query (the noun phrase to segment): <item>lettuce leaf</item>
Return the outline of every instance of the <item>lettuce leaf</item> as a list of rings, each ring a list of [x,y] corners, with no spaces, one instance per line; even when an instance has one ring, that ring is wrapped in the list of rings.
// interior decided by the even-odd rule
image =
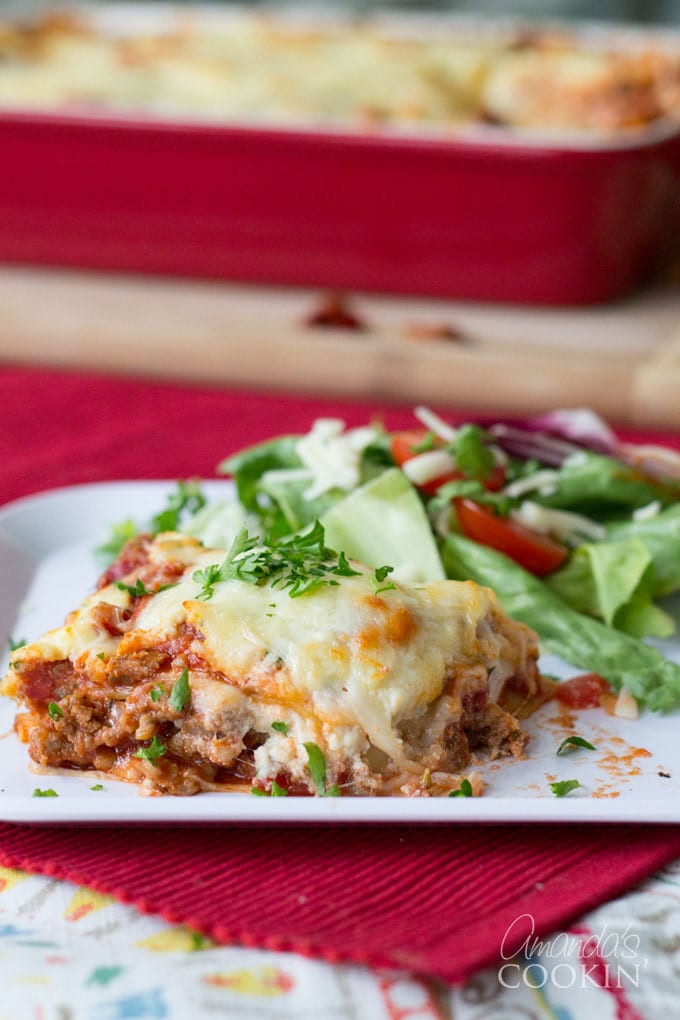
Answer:
[[[442,556],[448,576],[455,579],[470,579],[493,588],[507,613],[535,630],[546,649],[577,668],[598,673],[607,679],[615,691],[624,686],[630,693],[653,710],[665,711],[680,705],[680,666],[668,660],[655,648],[571,608],[557,593],[502,554],[453,533],[442,542]]]
[[[251,522],[244,508],[238,501],[209,503],[202,508],[179,529],[183,532],[196,538],[208,547],[223,549],[228,549],[242,528],[248,526]]]
[[[674,620],[653,603],[656,588],[655,569],[651,555],[641,538],[630,537],[617,540],[583,544],[574,550],[565,566],[546,578],[546,583],[575,610],[604,620],[606,624],[638,637],[650,636],[669,637],[675,630]]]
[[[347,492],[340,488],[334,488],[310,499],[307,495],[313,481],[312,476],[305,478],[271,473],[304,470],[304,464],[297,452],[297,445],[302,436],[288,435],[258,444],[224,460],[217,467],[217,472],[233,476],[239,501],[248,513],[258,518],[262,532],[272,538],[281,538],[301,530],[321,517],[333,505],[347,496]],[[388,435],[376,430],[375,438],[362,450],[359,467],[360,479],[362,483],[379,476],[392,466]]]
[[[414,488],[399,469],[392,468],[355,490],[337,503],[321,517],[328,547],[344,551],[347,556],[373,567],[389,563],[394,569],[394,577],[409,583],[419,583],[446,578],[430,524],[421,501]]]
[[[267,472],[303,469],[303,464],[296,451],[299,436],[283,436],[251,447],[225,460],[218,465],[217,472],[233,475],[239,501],[248,513],[255,516],[259,521],[262,532],[273,538],[279,538],[299,531],[321,516],[343,494],[340,490],[308,501],[304,495],[311,485],[310,479],[266,478]]]
[[[283,436],[253,446],[221,462],[216,469],[218,473],[227,474],[233,477],[239,501],[248,513],[255,515],[262,523],[263,531],[278,534],[285,534],[294,529],[289,526],[284,512],[272,500],[262,500],[261,495],[262,490],[261,479],[264,473],[271,470],[298,469],[303,465],[296,452],[297,436]]]
[[[670,594],[680,589],[680,505],[676,504],[661,511],[654,517],[639,521],[631,520],[610,525],[608,531],[610,538],[616,540],[636,538],[643,542],[651,557],[655,573],[655,593],[657,597]]]
[[[658,499],[665,506],[680,499],[680,486],[676,483],[666,485],[656,484],[646,479],[633,469],[615,459],[589,451],[580,451],[567,459],[558,470],[553,492],[541,495],[538,501],[545,506],[577,511],[598,521],[606,521],[621,517]]]

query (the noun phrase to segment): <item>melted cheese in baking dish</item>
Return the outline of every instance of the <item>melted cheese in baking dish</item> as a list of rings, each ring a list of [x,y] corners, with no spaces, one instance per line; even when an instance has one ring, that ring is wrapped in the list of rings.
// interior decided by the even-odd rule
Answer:
[[[167,533],[147,543],[144,566],[126,575],[127,584],[142,576],[147,591],[161,586],[146,578],[173,576],[175,582],[150,596],[134,596],[110,582],[85,600],[64,625],[18,652],[16,669],[5,678],[5,692],[18,698],[30,703],[35,663],[69,663],[84,684],[130,688],[132,678],[137,699],[140,686],[158,684],[170,691],[182,668],[188,667],[192,696],[188,711],[173,721],[180,751],[190,719],[208,734],[225,729],[224,711],[240,713],[238,753],[252,737],[257,775],[269,781],[287,770],[298,780],[305,779],[304,743],[311,740],[325,750],[337,775],[369,768],[404,774],[422,773],[424,760],[437,744],[436,764],[449,760],[450,727],[476,712],[491,712],[493,724],[510,717],[496,707],[509,680],[528,696],[536,691],[536,642],[530,630],[506,619],[492,591],[470,582],[443,581],[411,587],[397,583],[382,592],[373,572],[355,565],[359,575],[333,578],[333,583],[294,598],[284,589],[233,579],[215,584],[211,598],[199,598],[203,585],[193,578],[196,570],[224,561],[226,550],[208,550],[189,537]],[[271,732],[273,722],[283,723],[287,733]],[[154,704],[140,702],[139,711],[153,712]],[[150,669],[144,665],[152,652],[157,654]]]
[[[379,130],[388,124],[451,127],[492,120],[518,128],[550,128],[607,131],[648,123],[679,107],[680,69],[677,46],[664,49],[659,43],[626,48],[565,32],[511,30],[506,26],[484,31],[450,25],[419,33],[366,21],[306,22],[242,11],[233,13],[221,24],[184,13],[160,21],[156,31],[105,31],[94,18],[53,16],[31,25],[0,24],[0,106],[92,112],[140,112],[155,117],[187,117],[253,122],[333,124]]]

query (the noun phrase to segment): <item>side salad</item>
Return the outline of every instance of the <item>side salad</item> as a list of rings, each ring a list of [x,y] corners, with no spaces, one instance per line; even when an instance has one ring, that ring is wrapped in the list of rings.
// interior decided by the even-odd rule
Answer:
[[[174,524],[207,544],[227,547],[244,526],[273,543],[321,522],[327,546],[369,565],[391,564],[394,577],[414,584],[445,578],[473,580],[494,589],[507,613],[538,631],[543,648],[578,669],[598,674],[614,688],[653,710],[665,711],[680,705],[680,668],[648,641],[672,635],[675,622],[658,600],[680,589],[680,455],[668,449],[623,444],[600,418],[588,410],[559,411],[522,421],[451,425],[427,408],[418,407],[414,429],[390,433],[378,424],[348,430],[339,419],[318,419],[306,436],[280,436],[225,459],[216,470],[233,478],[237,497],[233,502],[201,504],[200,491],[185,482],[169,505]]]

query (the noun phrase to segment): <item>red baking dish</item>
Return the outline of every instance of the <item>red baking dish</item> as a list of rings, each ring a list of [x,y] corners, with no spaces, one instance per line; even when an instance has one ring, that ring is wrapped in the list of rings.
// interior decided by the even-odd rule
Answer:
[[[538,143],[493,130],[451,139],[249,126],[231,126],[68,114],[0,112],[4,156],[0,165],[0,257],[2,261],[182,275],[243,281],[539,304],[597,303],[618,297],[651,273],[667,253],[680,223],[680,129],[655,126],[608,143]]]

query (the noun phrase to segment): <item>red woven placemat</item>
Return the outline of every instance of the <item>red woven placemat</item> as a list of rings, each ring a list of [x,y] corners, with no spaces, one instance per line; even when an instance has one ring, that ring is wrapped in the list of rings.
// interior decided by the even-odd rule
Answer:
[[[680,853],[680,827],[502,825],[287,827],[36,827],[0,824],[0,863],[72,879],[209,934],[216,939],[408,969],[455,982],[498,958],[505,930],[521,915],[532,915],[537,936],[550,931],[630,887]],[[364,423],[375,406],[231,392],[35,370],[0,370],[0,501],[54,486],[115,478],[210,476],[218,460],[241,446],[284,431],[304,431],[318,415],[340,415],[351,424]],[[408,410],[384,409],[388,425],[410,424]],[[515,945],[519,946],[528,929],[515,928]]]
[[[534,917],[536,935],[547,933],[624,891],[680,853],[680,829],[659,827],[473,826],[228,827],[178,828],[34,827],[0,825],[0,863],[74,880],[177,923],[184,923],[220,941],[305,953],[334,961],[352,961],[411,970],[455,983],[498,958],[506,930],[523,914]],[[513,926],[513,941],[505,942],[505,952],[518,948],[529,931],[527,922]]]

